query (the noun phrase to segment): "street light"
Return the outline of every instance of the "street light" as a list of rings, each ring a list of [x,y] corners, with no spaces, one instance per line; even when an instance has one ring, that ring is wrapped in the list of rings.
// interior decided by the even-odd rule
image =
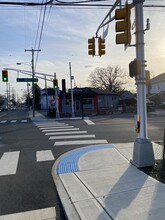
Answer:
[[[35,94],[34,79],[34,74],[35,76],[34,69],[34,63],[33,65],[34,60],[33,55],[34,55],[32,52],[32,60],[31,65],[26,63],[21,63],[19,62],[15,64],[19,65],[23,65],[21,64],[26,65],[27,65],[31,67],[32,69],[32,79],[33,77],[32,86],[32,90],[33,96],[32,105],[33,113],[33,117],[35,117]],[[28,91],[28,101],[29,99],[29,89]],[[27,83],[27,87],[28,89],[28,85]]]

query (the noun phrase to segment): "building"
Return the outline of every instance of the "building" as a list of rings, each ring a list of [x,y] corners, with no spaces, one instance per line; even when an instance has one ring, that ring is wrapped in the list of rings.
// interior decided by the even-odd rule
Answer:
[[[150,80],[149,85],[148,83],[149,90],[148,97],[154,101],[155,101],[156,98],[157,100],[157,101],[160,105],[164,103],[165,105],[165,73],[161,73],[163,74],[158,75],[155,77],[151,79]]]
[[[104,91],[100,89],[94,88],[84,87],[86,88],[77,88],[77,87],[73,89],[74,108],[75,116],[100,114],[111,113],[116,109],[117,109],[119,105],[120,97],[119,95],[115,93],[111,93],[107,91]],[[71,91],[64,93],[61,91],[58,92],[58,97],[59,98],[55,97],[55,90],[49,88],[47,91],[44,88],[41,93],[41,109],[49,109],[56,108],[57,106],[57,102],[58,100],[58,104],[60,116],[70,116],[72,112],[72,108]]]

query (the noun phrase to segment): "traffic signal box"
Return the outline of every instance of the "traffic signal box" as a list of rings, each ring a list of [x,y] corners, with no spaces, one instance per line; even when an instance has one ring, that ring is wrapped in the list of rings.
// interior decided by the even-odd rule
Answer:
[[[88,40],[88,54],[94,56],[95,56],[96,52],[95,49],[95,38],[93,37],[89,39]]]
[[[98,39],[98,55],[100,56],[105,55],[105,39],[102,39],[100,36]]]
[[[8,82],[8,71],[6,70],[2,70],[2,81],[4,82]]]
[[[134,59],[129,65],[129,75],[131,78],[136,77],[136,76],[141,74],[141,61],[136,59]]]
[[[53,89],[58,90],[58,81],[59,80],[55,79],[53,81]]]
[[[120,20],[116,22],[116,32],[121,32],[123,33],[116,34],[116,44],[125,44],[126,46],[130,44],[131,42],[131,29],[130,31],[131,25],[130,17],[131,13],[131,9],[130,5],[126,3],[125,7],[124,8],[116,9],[115,14],[115,20]]]

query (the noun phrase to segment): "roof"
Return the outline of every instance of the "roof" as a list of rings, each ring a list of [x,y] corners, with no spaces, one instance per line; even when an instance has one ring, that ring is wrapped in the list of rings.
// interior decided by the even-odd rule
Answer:
[[[94,97],[96,95],[109,95],[120,96],[116,93],[111,92],[104,90],[102,90],[98,88],[92,88],[88,87],[80,88],[75,87],[73,90],[73,92],[74,94],[79,96],[81,95],[90,97]],[[48,96],[52,96],[55,95],[55,90],[51,88],[47,88],[47,94]],[[46,95],[46,90],[44,89],[42,89],[41,93],[42,97],[44,95]],[[68,94],[67,92],[66,95],[66,96],[70,96],[70,89]],[[60,93],[60,95],[64,94],[61,92],[63,91],[58,92]]]
[[[163,74],[160,74],[155,77],[151,79],[151,84],[155,84],[165,82],[165,73],[161,73]]]
[[[116,93],[111,92],[97,88],[86,87],[82,88],[76,88],[78,87],[74,88],[74,92],[82,92],[84,94],[89,93],[87,94],[95,95],[93,94],[104,95],[117,95],[118,97],[118,94]]]

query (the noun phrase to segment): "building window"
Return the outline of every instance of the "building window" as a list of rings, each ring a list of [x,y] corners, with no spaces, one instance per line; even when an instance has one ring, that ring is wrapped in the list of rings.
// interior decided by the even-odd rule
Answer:
[[[92,104],[92,98],[84,98],[83,100],[83,104]]]
[[[65,101],[65,105],[71,105],[71,100],[70,99],[66,99]]]

